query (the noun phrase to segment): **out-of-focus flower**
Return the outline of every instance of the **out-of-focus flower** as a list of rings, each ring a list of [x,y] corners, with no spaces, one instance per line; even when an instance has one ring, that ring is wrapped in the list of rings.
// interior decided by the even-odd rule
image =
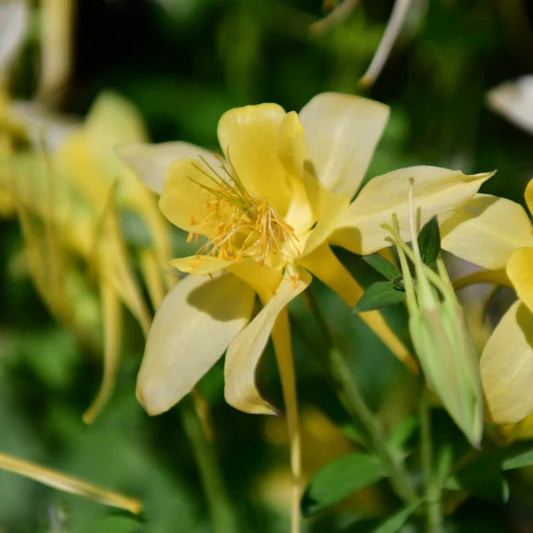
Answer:
[[[512,81],[508,81],[501,84],[489,91],[487,95],[487,100],[489,107],[500,114],[519,127],[533,135],[533,75],[527,75]]]
[[[148,340],[138,382],[138,398],[152,415],[168,409],[186,394],[226,349],[226,398],[231,405],[250,413],[268,413],[273,411],[255,387],[255,370],[272,328],[286,315],[285,306],[311,282],[311,273],[337,292],[349,305],[354,306],[363,290],[331,251],[330,243],[340,245],[358,254],[368,254],[388,246],[387,233],[380,225],[394,213],[398,214],[400,235],[408,235],[407,193],[411,177],[415,182],[422,223],[437,213],[445,220],[455,208],[470,199],[490,174],[467,176],[457,171],[424,166],[401,169],[373,179],[365,185],[351,204],[350,199],[359,187],[388,116],[386,105],[354,96],[326,93],[314,97],[298,115],[272,103],[230,110],[221,117],[218,127],[218,137],[225,159],[183,142],[152,146],[136,145],[123,148],[120,154],[137,170],[145,183],[161,194],[160,207],[166,217],[196,240],[200,235],[206,238],[196,255],[171,261],[180,270],[205,277],[190,276],[176,286],[157,313]],[[402,360],[412,364],[409,354],[376,311],[362,317]],[[254,292],[258,294],[264,307],[248,325],[253,309]],[[278,340],[274,331],[274,342],[290,346],[289,339]]]
[[[516,423],[533,412],[533,314],[533,226],[524,209],[518,204],[509,200],[485,195],[479,195],[443,225],[443,245],[454,254],[489,270],[468,276],[468,282],[489,282],[513,286],[519,298],[504,315],[489,339],[483,351],[481,361],[481,377],[491,418],[498,424]],[[525,197],[529,210],[533,213],[533,179],[526,188]]]
[[[4,83],[13,60],[22,44],[25,37],[29,22],[29,8],[28,3],[24,0],[6,0],[0,3],[0,88]]]
[[[5,161],[24,234],[31,273],[43,299],[56,315],[84,337],[95,336],[95,321],[99,320],[98,313],[92,313],[90,325],[83,320],[84,302],[100,301],[104,334],[104,375],[99,394],[83,418],[88,422],[94,420],[112,392],[121,348],[121,301],[126,305],[146,333],[151,323],[151,313],[132,268],[124,236],[129,224],[134,224],[133,237],[127,242],[139,255],[141,270],[154,306],[159,304],[172,282],[165,273],[170,255],[166,223],[160,213],[152,193],[136,180],[129,169],[114,155],[113,146],[118,143],[145,140],[145,133],[141,120],[131,105],[116,95],[108,93],[101,96],[93,106],[84,124],[77,127],[59,127],[35,107],[17,108],[12,112],[26,125],[28,135],[37,145],[32,149],[28,148],[14,152]],[[139,238],[135,233],[139,218],[147,229]],[[94,294],[94,281],[99,295]],[[31,120],[37,110],[37,120]],[[93,276],[87,280],[87,271]]]

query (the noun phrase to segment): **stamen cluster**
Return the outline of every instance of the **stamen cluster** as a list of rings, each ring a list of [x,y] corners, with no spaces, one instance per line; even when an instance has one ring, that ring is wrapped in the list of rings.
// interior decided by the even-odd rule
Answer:
[[[196,255],[207,255],[229,260],[239,260],[247,257],[256,259],[260,265],[267,265],[274,268],[283,266],[292,262],[299,253],[298,242],[294,229],[286,223],[267,199],[258,197],[246,188],[237,174],[232,164],[217,156],[220,163],[220,172],[201,157],[203,165],[195,166],[211,182],[212,186],[189,178],[211,194],[206,205],[208,214],[201,222],[190,221],[199,230],[188,234],[188,242],[194,239],[196,243],[200,234],[206,235],[208,240],[198,251]]]

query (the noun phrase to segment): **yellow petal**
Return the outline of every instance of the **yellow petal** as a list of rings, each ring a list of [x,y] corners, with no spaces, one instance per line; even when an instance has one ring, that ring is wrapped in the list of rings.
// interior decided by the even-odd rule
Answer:
[[[272,298],[258,314],[235,338],[228,347],[225,365],[225,397],[227,402],[238,410],[253,414],[274,414],[275,410],[267,401],[263,399],[256,387],[255,380],[256,369],[277,317],[285,306],[308,286],[311,281],[311,276],[302,270],[296,280],[286,276],[282,280],[275,294]]]
[[[122,300],[137,320],[146,334],[150,326],[151,317],[141,289],[131,265],[119,225],[115,206],[114,189],[111,189],[109,197],[105,205],[101,219],[98,223],[98,232],[96,236],[95,249],[96,254],[95,261],[97,272],[103,281],[119,295]]]
[[[509,260],[507,265],[506,272],[514,287],[518,296],[527,306],[532,313],[533,311],[533,247],[521,248],[514,251]]]
[[[525,194],[524,193],[526,203],[528,207],[530,213],[533,215],[533,179],[531,179],[526,187]]]
[[[208,188],[212,189],[215,185],[211,179],[206,175],[211,173],[203,164],[190,159],[181,159],[174,162],[167,170],[164,189],[159,201],[160,209],[168,220],[183,230],[204,235],[212,233],[219,218],[224,218],[224,213],[217,213],[217,217],[213,217],[213,212],[208,203],[215,198]]]
[[[104,358],[103,363],[104,367],[102,381],[100,387],[96,396],[92,403],[83,416],[83,421],[88,424],[93,423],[104,407],[111,396],[115,386],[116,378],[121,352],[122,318],[122,309],[118,298],[114,291],[102,284],[101,287],[102,313],[104,324]]]
[[[526,246],[533,246],[533,228],[525,211],[519,204],[506,199],[484,194],[478,194],[473,199],[457,210],[454,214],[441,224],[442,248],[461,258],[488,269],[494,270],[504,268],[511,255],[516,248]]]
[[[281,216],[286,214],[291,198],[290,175],[284,163],[292,159],[296,162],[299,156],[297,152],[293,157],[289,152],[292,144],[298,147],[298,139],[290,143],[285,128],[281,129],[286,114],[283,108],[276,104],[266,104],[232,109],[223,114],[218,125],[218,136],[221,147],[245,187],[260,197],[266,198],[276,209]],[[293,130],[294,135],[298,135],[297,131]],[[284,156],[280,158],[280,150]]]
[[[354,307],[364,290],[337,258],[327,244],[323,244],[298,262],[339,295],[350,307]],[[379,311],[370,311],[358,314],[360,317],[403,363],[413,371],[417,371],[417,364],[407,349],[388,325]]]
[[[471,199],[484,181],[491,177],[493,173],[485,173],[473,175],[465,175],[461,172],[437,167],[419,166],[396,170],[384,175],[374,178],[364,186],[339,223],[339,228],[332,237],[333,242],[359,254],[369,254],[390,245],[390,234],[380,226],[384,223],[391,223],[393,212],[398,216],[401,239],[410,240],[408,195],[410,178],[414,178],[414,209],[420,212],[420,222],[421,226],[437,214],[441,223],[448,217],[452,215],[453,211]]]
[[[160,194],[163,192],[166,171],[173,162],[179,159],[193,159],[200,162],[203,157],[214,167],[218,167],[218,163],[213,153],[205,149],[186,142],[177,141],[156,144],[138,143],[132,143],[119,145],[115,147],[115,151],[120,158],[131,168],[144,184],[155,193]]]
[[[304,127],[304,136],[306,148],[306,159],[310,161],[319,180],[330,192],[348,194],[351,198],[358,189],[367,169],[378,141],[388,119],[389,108],[384,104],[356,96],[336,93],[323,93],[316,96],[306,104],[299,114],[300,119]]]
[[[0,453],[0,468],[19,474],[48,486],[67,492],[80,495],[107,505],[127,510],[132,513],[138,514],[142,511],[142,506],[141,502],[135,499],[124,496],[118,493],[107,490],[39,465],[35,463],[4,454]]]
[[[235,335],[242,329],[249,319],[253,310],[254,293],[247,285],[231,274],[226,274],[213,279],[196,276],[189,276],[177,284],[166,297],[156,314],[147,341],[145,351],[137,383],[137,397],[149,414],[154,415],[167,410],[187,394],[222,354]]]
[[[232,264],[234,261],[225,260],[217,257],[202,255],[190,256],[171,260],[169,264],[182,272],[198,275],[207,275],[218,271]]]
[[[282,273],[281,269],[275,269],[271,268],[266,265],[260,265],[258,262],[251,259],[245,259],[238,262],[234,262],[228,266],[227,270],[232,273],[245,282],[257,293],[261,301],[265,304],[269,301],[276,292],[282,277]]]
[[[482,354],[480,365],[482,382],[490,414],[495,423],[502,424],[515,423],[529,415],[533,410],[533,315],[524,304],[517,300],[503,317],[486,344]]]
[[[533,133],[533,75],[527,75],[521,77],[516,80],[506,81],[489,91],[487,100],[490,107],[513,123],[528,132]]]

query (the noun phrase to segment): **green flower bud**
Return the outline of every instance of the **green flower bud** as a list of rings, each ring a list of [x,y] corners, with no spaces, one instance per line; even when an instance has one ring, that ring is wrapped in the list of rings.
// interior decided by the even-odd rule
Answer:
[[[415,234],[412,215],[411,226],[412,248],[400,239],[397,220],[393,219],[393,227],[385,226],[391,233],[398,251],[406,292],[406,302],[409,314],[409,329],[413,344],[423,372],[430,386],[441,400],[445,408],[473,446],[478,447],[481,439],[483,427],[483,400],[477,351],[463,311],[458,302],[441,257],[436,260],[437,273],[423,262]],[[416,283],[410,270],[409,261],[413,264]]]

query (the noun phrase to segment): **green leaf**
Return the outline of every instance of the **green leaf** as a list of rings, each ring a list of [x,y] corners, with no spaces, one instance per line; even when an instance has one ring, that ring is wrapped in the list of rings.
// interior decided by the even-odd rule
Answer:
[[[530,451],[523,452],[507,458],[503,461],[502,466],[503,470],[510,470],[524,467],[533,465],[533,450],[528,450]]]
[[[363,256],[362,259],[378,272],[383,275],[386,279],[390,281],[394,281],[402,278],[401,272],[391,263],[383,257],[378,254],[373,254],[371,255]]]
[[[438,224],[436,215],[428,222],[427,222],[418,235],[418,242],[423,262],[429,266],[434,265],[441,248],[440,236]]]
[[[371,455],[360,453],[353,453],[336,460],[330,463],[316,473],[309,483],[302,499],[301,508],[304,516],[309,516],[327,507],[340,501],[351,494],[382,479],[384,475],[381,465],[377,458]]]
[[[376,528],[372,533],[396,533],[404,524],[411,515],[420,505],[422,501],[420,500],[412,503],[389,517]]]
[[[400,288],[392,281],[385,281],[381,282],[376,282],[369,286],[367,290],[363,294],[352,312],[357,313],[381,308],[396,304],[405,300],[405,294],[404,290]]]

